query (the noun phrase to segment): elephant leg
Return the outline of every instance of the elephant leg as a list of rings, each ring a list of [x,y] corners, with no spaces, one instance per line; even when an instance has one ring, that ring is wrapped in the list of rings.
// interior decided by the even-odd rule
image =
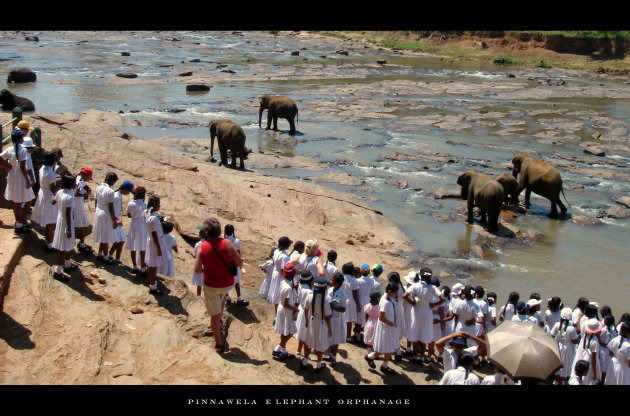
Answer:
[[[288,119],[290,126],[290,135],[295,135],[296,131],[294,119]]]
[[[267,124],[266,130],[270,130],[271,128],[272,119],[273,117],[271,111],[268,111]]]
[[[528,208],[530,207],[530,203],[531,189],[529,188],[525,188],[525,207]]]
[[[567,212],[567,208],[561,201],[559,196],[556,202],[561,211],[562,214],[565,214]]]
[[[217,141],[219,149],[221,162],[220,165],[228,166],[227,165],[228,163],[227,150],[225,146],[221,137],[219,137]]]
[[[273,130],[276,131],[278,130],[277,124],[278,120],[278,116],[276,115],[274,115],[273,118]]]
[[[489,214],[489,218],[488,229],[491,232],[496,232],[498,229],[498,222],[499,214],[494,212],[491,214]]]
[[[556,219],[554,218],[558,218],[558,213],[556,205],[556,201],[552,200],[551,201],[551,208],[550,217]]]
[[[469,197],[467,205],[467,221],[469,224],[473,224],[473,212],[474,206],[472,198]]]
[[[239,156],[240,162],[240,170],[244,170],[244,163],[243,156],[241,155]]]
[[[486,210],[482,209],[480,209],[481,221],[483,223],[487,223],[487,214]]]

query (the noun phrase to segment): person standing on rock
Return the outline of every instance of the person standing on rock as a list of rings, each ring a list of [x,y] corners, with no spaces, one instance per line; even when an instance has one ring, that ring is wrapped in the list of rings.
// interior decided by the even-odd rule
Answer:
[[[0,154],[0,158],[5,161],[4,166],[10,169],[7,176],[7,181],[4,196],[7,201],[11,201],[15,219],[15,233],[26,233],[31,231],[26,222],[26,218],[31,202],[35,197],[32,189],[32,183],[27,172],[27,165],[28,153],[27,149],[22,146],[24,134],[20,129],[14,129],[11,134],[12,146],[10,146]]]
[[[74,231],[74,217],[73,213],[74,201],[74,194],[73,190],[76,186],[75,177],[68,175],[64,175],[61,179],[61,189],[57,191],[52,200],[53,204],[58,205],[58,211],[57,220],[54,233],[52,247],[59,251],[58,262],[55,268],[53,276],[56,280],[63,282],[67,282],[71,279],[62,272],[70,272],[78,269],[77,265],[71,263],[70,258],[70,254],[74,247],[75,238]]]
[[[55,160],[55,155],[51,152],[46,152],[44,155],[43,165],[40,169],[39,174],[39,180],[41,184],[31,217],[32,221],[39,224],[45,228],[45,240],[44,247],[47,252],[51,252],[55,251],[52,245],[55,227],[57,220],[58,206],[51,203],[54,196],[61,187],[61,182],[57,178],[52,168]]]
[[[294,264],[288,261],[283,267],[281,274],[282,278],[279,291],[279,304],[274,325],[275,332],[280,335],[280,342],[273,350],[272,355],[280,359],[294,358],[294,355],[287,352],[286,347],[288,341],[297,330],[296,319],[299,312],[299,302],[297,294],[293,286],[293,278],[296,272]]]
[[[89,232],[88,228],[91,224],[85,208],[85,203],[91,191],[86,182],[92,180],[93,172],[91,168],[87,167],[83,167],[80,172],[76,177],[75,202],[74,212],[75,214],[75,229],[76,237],[80,240],[77,245],[77,249],[80,253],[87,254],[93,254],[93,248],[85,244],[85,238]]]
[[[108,264],[113,264],[114,262],[112,258],[108,256],[109,245],[116,241],[116,235],[115,230],[118,226],[118,220],[115,214],[114,201],[114,191],[112,187],[119,178],[114,172],[109,172],[106,176],[104,182],[99,185],[95,191],[94,241],[99,244],[98,254],[96,260]]]
[[[205,240],[201,244],[200,249],[196,255],[194,273],[204,273],[204,285],[203,290],[206,309],[211,318],[211,327],[215,342],[215,350],[221,354],[226,348],[221,339],[221,321],[225,305],[225,297],[234,286],[235,267],[242,267],[243,263],[240,255],[234,244],[229,240],[221,237],[221,224],[215,217],[204,220],[202,231]]]
[[[240,306],[249,306],[249,301],[244,300],[241,294],[241,289],[240,284],[242,281],[242,270],[239,266],[237,269],[237,274],[235,277],[235,288],[237,295],[237,299],[236,304]],[[235,246],[240,254],[241,254],[242,245],[240,240],[235,237],[235,232],[233,224],[226,224],[224,231],[224,237],[232,242]],[[229,303],[232,303],[228,293],[226,301]]]
[[[163,294],[158,286],[157,277],[157,270],[166,260],[167,253],[165,243],[163,237],[163,230],[161,221],[157,213],[160,209],[160,197],[153,195],[148,199],[147,208],[144,213],[148,236],[147,237],[147,244],[146,261],[148,272],[150,293],[159,296]]]
[[[109,258],[112,258],[115,252],[115,258],[114,262],[121,265],[121,257],[122,251],[126,238],[121,218],[123,205],[122,198],[123,195],[129,195],[133,190],[134,186],[132,182],[128,181],[124,181],[118,189],[114,193],[114,214],[117,219],[118,226],[115,229],[116,238],[109,252]]]
[[[267,298],[269,302],[275,304],[275,313],[277,313],[279,300],[279,289],[283,279],[281,273],[285,264],[290,261],[290,257],[287,252],[292,242],[288,237],[284,236],[278,240],[278,247],[273,256],[274,269]]]
[[[148,208],[145,202],[146,190],[142,185],[135,188],[133,200],[128,203],[126,209],[127,215],[131,220],[127,240],[126,249],[130,251],[133,268],[132,269],[132,274],[138,274],[145,275],[147,272],[145,260],[146,254],[148,233],[144,217],[144,211]],[[140,261],[140,268],[138,268],[136,254],[139,253]],[[200,295],[200,289],[197,294]]]

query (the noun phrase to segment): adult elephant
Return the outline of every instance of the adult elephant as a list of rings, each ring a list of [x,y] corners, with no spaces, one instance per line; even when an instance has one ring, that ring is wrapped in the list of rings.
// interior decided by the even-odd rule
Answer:
[[[528,156],[524,154],[518,154],[512,159],[513,167],[513,176],[518,178],[520,172],[520,177],[518,182],[517,199],[521,192],[525,189],[525,207],[529,209],[531,191],[548,199],[551,203],[551,207],[550,218],[558,218],[557,206],[563,215],[567,210],[560,200],[560,191],[564,196],[563,187],[563,182],[558,170],[545,162]]]
[[[245,145],[246,137],[244,131],[239,125],[229,120],[215,120],[210,122],[209,127],[211,139],[211,162],[217,161],[213,158],[214,141],[216,137],[221,159],[220,165],[227,166],[228,152],[229,150],[232,160],[231,165],[232,169],[236,167],[236,159],[240,158],[240,169],[244,170],[244,160],[252,150]]]
[[[266,129],[270,130],[272,119],[273,121],[273,130],[278,131],[277,122],[279,117],[285,119],[289,122],[291,135],[295,135],[296,130],[294,121],[298,115],[298,109],[296,104],[291,98],[284,96],[273,96],[266,94],[260,97],[259,120],[259,127],[261,127],[261,121],[264,110],[268,110],[267,125]]]
[[[37,78],[36,73],[32,70],[28,68],[21,67],[19,68],[15,68],[9,71],[7,78],[7,83],[21,83],[36,82]]]
[[[461,186],[461,198],[467,200],[467,222],[473,224],[473,209],[475,205],[480,208],[481,217],[481,221],[488,224],[488,230],[495,233],[498,229],[498,220],[504,198],[504,193],[502,185],[496,180],[484,174],[469,170],[458,177],[457,184]]]
[[[0,92],[0,102],[3,111],[10,111],[19,106],[23,111],[35,111],[35,107],[33,102],[26,98],[17,96],[12,93],[6,89],[2,89]]]
[[[512,174],[508,173],[504,173],[498,177],[497,176],[497,181],[502,185],[504,192],[504,201],[507,205],[518,204],[518,194],[517,196],[518,188],[518,183],[516,179]]]

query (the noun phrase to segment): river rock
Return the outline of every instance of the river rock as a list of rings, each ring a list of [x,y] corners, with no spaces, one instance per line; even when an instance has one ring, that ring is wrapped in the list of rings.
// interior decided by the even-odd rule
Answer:
[[[39,37],[35,35],[28,35],[26,36],[25,37],[25,41],[30,41],[39,42]]]
[[[342,55],[347,56],[349,55],[348,51],[344,50],[339,50],[334,53]]]
[[[448,189],[440,188],[432,195],[436,199],[443,199],[448,198],[461,199],[461,191],[458,189]]]
[[[392,179],[388,179],[384,181],[386,182],[385,183],[396,186],[400,189],[406,189],[408,186],[408,182],[405,180],[398,180]]]
[[[357,186],[361,185],[365,183],[362,179],[352,177],[352,176],[344,172],[345,173],[329,173],[315,176],[310,178],[313,182],[320,183],[337,183],[342,185]]]
[[[604,223],[600,220],[596,218],[578,215],[574,215],[571,219],[570,221],[573,223],[580,225],[587,226],[592,226],[603,225]]]
[[[126,78],[136,78],[138,75],[136,73],[128,72],[122,72],[116,74],[117,77]]]
[[[583,149],[584,154],[585,153],[590,154],[597,156],[605,156],[605,152],[600,148],[596,146],[589,146]]]
[[[380,59],[382,60],[377,60],[377,63],[381,65],[385,65],[387,62],[386,60]]]
[[[630,208],[630,196],[624,196],[615,200],[616,203],[622,204],[629,208]]]
[[[484,259],[484,255],[482,247],[479,245],[475,245],[470,248],[469,256],[472,258]]]
[[[125,56],[127,57],[131,56],[129,52],[123,52],[122,51],[121,56]]]
[[[190,84],[186,86],[186,91],[193,91],[191,92],[200,91],[208,91],[212,88],[210,86],[203,84]]]
[[[626,208],[620,207],[622,206],[613,206],[607,209],[606,209],[604,213],[606,217],[618,219],[624,219],[629,217],[630,215],[630,211]]]
[[[181,73],[178,75],[183,77],[187,76],[192,76],[193,74],[193,72],[191,71],[186,71]]]
[[[523,235],[526,238],[530,241],[536,241],[540,239],[543,235],[541,231],[533,229],[527,229]]]
[[[292,51],[291,54],[291,56],[299,56],[300,52],[298,51]]]

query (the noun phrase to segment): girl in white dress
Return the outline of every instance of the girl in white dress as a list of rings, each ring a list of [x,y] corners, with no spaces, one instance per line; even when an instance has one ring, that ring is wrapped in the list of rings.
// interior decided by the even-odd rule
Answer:
[[[519,292],[511,292],[508,297],[506,304],[500,309],[499,314],[499,322],[507,321],[511,321],[513,316],[516,314],[516,305],[520,298]]]
[[[563,307],[563,303],[559,297],[553,297],[548,300],[548,308],[544,315],[544,329],[546,333],[549,333],[556,323],[560,321]]]
[[[346,320],[346,343],[352,343],[357,342],[352,337],[352,332],[353,326],[358,320],[358,314],[362,312],[359,297],[359,285],[354,275],[354,268],[355,270],[354,263],[350,262],[342,265],[342,272],[344,275],[344,283],[342,288],[348,297],[345,314]]]
[[[5,161],[4,166],[5,169],[10,167],[7,177],[7,181],[4,196],[7,201],[11,201],[15,220],[15,233],[25,233],[31,231],[26,221],[26,217],[32,201],[35,197],[32,189],[33,183],[28,175],[27,168],[28,151],[22,146],[24,134],[21,130],[16,129],[11,132],[12,145],[2,152],[0,156]]]
[[[601,378],[601,373],[598,354],[600,345],[599,338],[603,324],[596,318],[590,318],[583,329],[583,333],[577,348],[573,367],[578,361],[583,360],[589,362],[589,371],[587,377],[587,381],[590,383],[595,383]]]
[[[344,280],[344,274],[338,271],[329,279],[328,299],[331,306],[332,314],[331,322],[332,330],[332,335],[330,339],[330,355],[326,358],[330,363],[333,368],[336,363],[336,355],[338,351],[339,345],[344,343],[346,339],[346,335],[347,327],[345,317],[345,312],[348,300],[347,296],[342,288]]]
[[[114,260],[108,255],[109,245],[116,241],[116,235],[115,230],[118,226],[118,219],[115,214],[114,201],[114,191],[112,187],[118,179],[117,175],[113,172],[108,172],[104,181],[95,189],[95,199],[94,236],[94,241],[99,244],[98,254],[96,260],[108,264],[113,264]]]
[[[178,249],[177,242],[174,236],[171,234],[174,228],[174,224],[169,221],[165,220],[162,223],[163,235],[163,239],[166,253],[166,257],[161,265],[158,269],[158,273],[171,278],[175,276],[175,270],[174,257],[173,252],[178,253]]]
[[[241,294],[241,288],[240,284],[242,281],[242,269],[239,267],[237,267],[237,274],[238,275],[234,276],[235,288],[237,295],[237,300],[236,304],[240,306],[249,306],[249,301],[244,300]],[[242,246],[241,241],[235,237],[234,228],[233,224],[227,224],[224,229],[224,237],[229,240],[233,243],[240,254],[241,254]],[[230,303],[232,302],[228,294],[226,297],[226,302]]]
[[[301,364],[303,370],[307,367],[309,354],[314,351],[317,357],[316,372],[320,372],[326,365],[322,363],[323,353],[329,346],[329,341],[332,336],[332,329],[331,322],[332,312],[328,298],[326,296],[326,289],[329,283],[323,278],[319,278],[314,280],[313,291],[308,292],[306,300],[305,318],[305,323],[308,329],[305,345],[305,349],[304,357]]]
[[[576,345],[579,342],[580,338],[575,328],[572,323],[572,310],[569,308],[564,308],[561,312],[561,318],[559,322],[556,322],[549,332],[552,337],[557,341],[563,366],[556,374],[556,382],[562,384],[567,383],[569,377],[571,373],[575,357]]]
[[[620,328],[619,332],[619,336],[609,343],[610,352],[613,352],[615,358],[614,362],[614,385],[630,385],[630,324],[626,323],[623,323]],[[613,342],[617,344],[613,346]]]
[[[452,312],[454,316],[454,321],[456,322],[455,331],[459,331],[461,330],[478,337],[486,320],[474,300],[474,290],[472,286],[468,285],[464,287],[464,299],[456,304],[454,306]],[[476,344],[473,339],[471,342],[471,346]]]
[[[403,311],[405,318],[404,336],[406,341],[405,355],[413,355],[413,343],[417,342],[416,333],[412,325],[412,317],[414,313],[414,302],[403,301]],[[420,282],[420,277],[418,271],[411,271],[405,278],[407,284],[403,285],[403,291],[405,292],[411,289],[412,285]]]
[[[274,327],[275,332],[280,335],[280,342],[273,350],[272,355],[281,359],[293,358],[294,354],[289,354],[286,349],[286,344],[292,336],[297,330],[295,321],[298,311],[298,298],[293,286],[293,278],[295,274],[295,267],[293,263],[287,262],[283,267],[281,273],[282,279],[278,293],[278,297],[279,303],[275,320]]]
[[[92,254],[93,250],[91,246],[85,244],[85,238],[88,234],[88,228],[91,224],[85,208],[85,203],[91,192],[91,190],[85,182],[92,180],[93,172],[91,168],[87,167],[83,167],[80,172],[76,177],[75,204],[74,210],[75,216],[75,234],[79,241],[77,248],[80,253],[87,254]]]
[[[374,338],[374,351],[368,354],[364,357],[370,367],[374,369],[376,367],[374,361],[380,354],[383,354],[383,363],[379,369],[386,374],[392,374],[396,372],[389,367],[389,361],[391,356],[400,345],[399,332],[398,328],[400,315],[395,304],[395,300],[398,296],[399,285],[394,282],[390,282],[386,287],[386,294],[383,295],[379,303],[379,319],[376,326]]]
[[[488,304],[488,314],[489,318],[486,322],[486,326],[487,332],[489,332],[496,328],[497,324],[497,310],[496,308],[497,294],[493,292],[489,292],[486,297],[486,300]]]
[[[44,154],[43,164],[39,172],[40,187],[35,205],[34,204],[31,220],[42,225],[45,229],[45,250],[49,252],[55,251],[52,245],[55,227],[57,221],[58,205],[52,203],[53,197],[61,187],[60,177],[57,181],[57,177],[52,168],[55,160],[55,156],[51,151]]]
[[[146,274],[146,264],[145,260],[146,254],[148,233],[143,212],[148,208],[145,202],[146,190],[142,185],[135,188],[133,200],[128,203],[126,209],[127,215],[131,220],[127,240],[126,249],[129,250],[133,266],[132,271],[133,274]],[[140,261],[140,268],[138,268],[137,253],[139,253]],[[199,289],[197,294],[200,295]],[[203,287],[203,279],[201,285]],[[202,232],[199,237],[202,237]]]
[[[157,213],[161,207],[160,204],[160,198],[155,195],[150,196],[147,204],[147,208],[144,213],[148,236],[147,237],[147,243],[146,262],[148,271],[150,294],[161,295],[164,293],[158,288],[157,276],[157,270],[165,260],[166,256],[166,249],[163,237],[163,231],[160,219]]]
[[[129,181],[124,181],[118,189],[114,193],[114,214],[117,219],[118,226],[114,229],[115,235],[115,240],[113,243],[109,252],[109,258],[112,258],[115,252],[115,258],[114,262],[121,265],[121,257],[122,251],[126,238],[121,218],[123,206],[122,195],[128,195],[133,191],[134,185]]]
[[[201,296],[202,290],[203,285],[204,287],[204,273],[193,273],[192,280],[192,285],[196,287],[197,296]],[[200,240],[194,246],[193,250],[191,250],[187,247],[185,248],[185,252],[191,255],[195,259],[198,252],[203,241],[205,241],[204,234],[200,228],[199,232],[199,236]]]
[[[59,281],[66,282],[70,280],[69,276],[64,275],[62,271],[69,272],[79,269],[77,265],[71,263],[70,258],[70,254],[74,246],[74,228],[73,211],[74,199],[73,190],[76,185],[74,176],[67,175],[62,177],[61,182],[61,188],[54,197],[52,203],[58,206],[58,213],[52,245],[59,253],[58,261],[54,271],[53,277]]]
[[[284,280],[281,273],[285,264],[291,260],[287,251],[292,242],[288,237],[284,236],[278,240],[278,247],[273,256],[273,260],[274,268],[267,298],[269,302],[274,304],[275,312],[277,313],[280,294],[279,289],[282,282]]]
[[[275,252],[276,248],[273,248],[270,253],[265,263],[258,265],[264,273],[265,271],[265,277],[259,289],[259,293],[262,297],[266,299],[268,295],[272,276],[273,272],[273,256]]]
[[[590,369],[591,364],[585,360],[577,360],[572,369],[568,384],[571,385],[586,385],[593,384],[592,380],[587,376],[591,372]]]
[[[310,271],[307,270],[302,272],[301,271],[299,284],[297,290],[297,295],[299,307],[297,317],[296,324],[297,332],[293,335],[298,341],[298,345],[296,355],[303,355],[302,352],[304,346],[307,338],[308,329],[306,325],[306,321],[305,310],[307,309],[306,300],[310,292],[312,292],[313,277]]]
[[[322,270],[320,276],[325,278],[330,281],[334,274],[340,271],[335,264],[337,257],[337,253],[334,249],[327,252],[327,260],[322,265]]]

